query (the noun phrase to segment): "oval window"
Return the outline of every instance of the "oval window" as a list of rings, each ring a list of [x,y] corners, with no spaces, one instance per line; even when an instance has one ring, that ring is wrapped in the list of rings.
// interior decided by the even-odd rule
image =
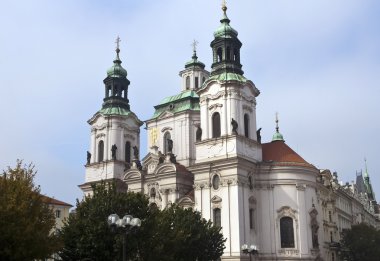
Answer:
[[[220,183],[220,177],[218,175],[214,175],[212,182],[213,189],[215,190],[219,189]]]

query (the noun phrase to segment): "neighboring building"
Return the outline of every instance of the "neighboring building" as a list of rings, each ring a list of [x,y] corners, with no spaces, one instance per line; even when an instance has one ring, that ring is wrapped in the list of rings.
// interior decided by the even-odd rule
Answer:
[[[227,240],[222,260],[246,260],[246,256],[240,251],[243,244],[256,244],[259,248],[258,260],[338,260],[337,253],[339,246],[340,232],[358,222],[367,222],[376,226],[380,223],[375,217],[375,200],[369,178],[364,180],[365,191],[355,195],[353,189],[337,184],[337,177],[327,170],[321,171],[300,156],[286,144],[283,135],[279,132],[278,119],[276,119],[276,129],[271,142],[262,143],[260,132],[256,125],[256,100],[260,93],[252,81],[244,77],[240,60],[241,43],[238,38],[238,32],[232,28],[226,13],[227,7],[223,5],[223,14],[220,25],[214,33],[214,39],[211,43],[213,57],[211,72],[205,71],[205,65],[197,59],[195,44],[192,58],[179,73],[182,80],[182,86],[178,94],[165,98],[156,107],[152,117],[145,122],[148,133],[148,154],[140,160],[140,128],[142,123],[130,109],[127,93],[130,82],[127,78],[127,72],[121,65],[119,45],[116,49],[116,58],[105,79],[105,96],[102,108],[88,122],[91,126],[91,143],[87,158],[85,184],[79,185],[85,194],[91,194],[91,184],[104,180],[124,181],[130,191],[142,192],[148,195],[151,204],[155,204],[162,209],[173,203],[199,210],[203,217],[222,227],[222,231]]]
[[[49,205],[49,206],[52,210],[55,216],[55,224],[54,231],[58,230],[62,228],[64,224],[64,220],[68,218],[70,213],[70,208],[74,207],[71,204],[63,202],[53,198],[47,197],[49,196],[42,195],[42,199],[45,203]]]

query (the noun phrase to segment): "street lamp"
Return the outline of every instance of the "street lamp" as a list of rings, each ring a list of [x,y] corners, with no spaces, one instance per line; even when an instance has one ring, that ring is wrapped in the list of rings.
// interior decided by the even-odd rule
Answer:
[[[248,246],[247,244],[243,244],[241,248],[242,252],[245,254],[249,254],[250,261],[251,261],[251,255],[255,255],[258,254],[258,249],[256,245],[252,245]]]
[[[126,261],[126,238],[128,233],[133,230],[136,229],[141,226],[141,220],[138,218],[134,218],[130,215],[125,215],[121,220],[117,214],[112,214],[108,216],[108,225],[112,228],[114,229],[118,227],[118,228],[122,228],[125,232],[124,234],[123,232],[123,261]]]

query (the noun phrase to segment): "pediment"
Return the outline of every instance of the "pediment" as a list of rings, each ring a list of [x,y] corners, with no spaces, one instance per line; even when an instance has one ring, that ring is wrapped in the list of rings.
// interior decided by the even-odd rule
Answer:
[[[130,169],[125,172],[123,180],[125,181],[137,179],[141,179],[142,175],[142,172],[137,169]]]
[[[212,203],[218,203],[222,202],[222,198],[218,197],[220,196],[215,195],[211,200]]]
[[[174,113],[173,113],[169,111],[164,111],[158,118],[158,119],[162,119],[167,118],[174,116]]]
[[[155,173],[156,175],[160,175],[169,173],[173,173],[174,172],[175,174],[177,170],[175,164],[171,163],[163,163],[157,167]]]

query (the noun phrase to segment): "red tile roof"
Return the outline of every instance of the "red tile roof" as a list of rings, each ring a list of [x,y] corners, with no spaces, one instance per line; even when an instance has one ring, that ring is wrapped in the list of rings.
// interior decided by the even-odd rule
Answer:
[[[285,142],[281,141],[273,141],[271,142],[262,144],[263,161],[272,161],[276,163],[295,163],[295,165],[304,164],[310,165],[310,164],[288,146]]]
[[[63,202],[64,201],[60,201],[56,199],[48,197],[49,196],[41,195],[42,197],[43,202],[48,203],[46,204],[58,205],[67,206],[74,207],[71,204]]]

